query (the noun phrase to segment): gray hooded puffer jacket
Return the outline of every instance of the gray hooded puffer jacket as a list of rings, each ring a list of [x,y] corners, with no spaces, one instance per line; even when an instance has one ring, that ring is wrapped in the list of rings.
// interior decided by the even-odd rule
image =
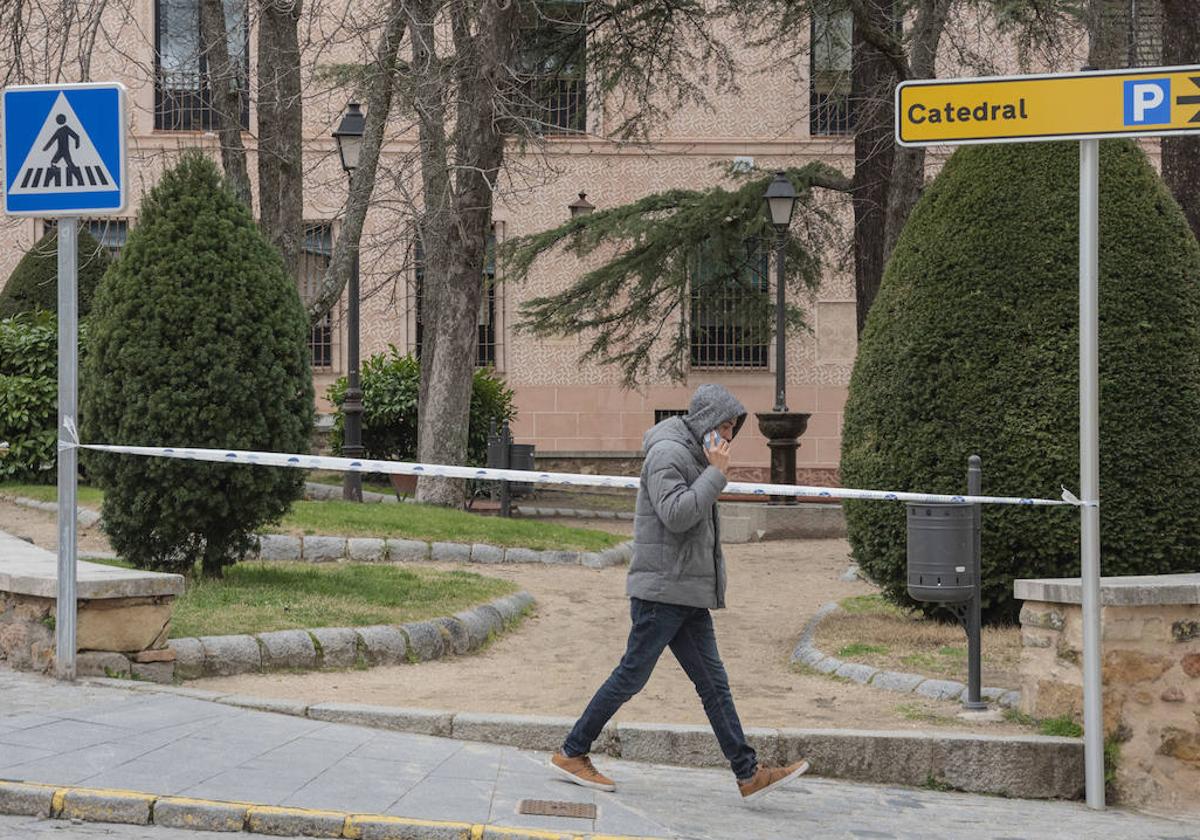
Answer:
[[[725,387],[705,383],[694,393],[687,416],[669,418],[651,428],[644,436],[644,463],[636,503],[633,556],[627,578],[627,595],[642,599],[710,609],[724,607],[726,573],[720,538],[716,501],[728,479],[707,461],[702,444],[704,435],[726,421],[734,420],[734,436],[745,420],[746,410]]]

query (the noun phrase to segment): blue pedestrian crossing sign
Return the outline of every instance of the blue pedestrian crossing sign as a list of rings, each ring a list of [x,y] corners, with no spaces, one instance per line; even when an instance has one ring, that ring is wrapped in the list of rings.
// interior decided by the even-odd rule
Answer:
[[[38,217],[119,214],[125,207],[127,198],[126,167],[126,93],[120,83],[86,83],[78,84],[7,87],[3,94],[3,137],[4,207],[6,214]]]

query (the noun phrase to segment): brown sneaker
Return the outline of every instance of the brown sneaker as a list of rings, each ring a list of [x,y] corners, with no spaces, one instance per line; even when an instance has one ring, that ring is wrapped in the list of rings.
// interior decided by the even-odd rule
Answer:
[[[809,763],[803,759],[785,767],[768,767],[760,766],[752,778],[744,782],[738,782],[738,786],[744,801],[751,801],[768,793],[778,788],[787,782],[805,773],[809,768]]]
[[[597,771],[587,754],[569,758],[559,751],[552,755],[550,760],[551,766],[573,782],[585,787],[606,791],[615,791],[615,785],[612,780]]]

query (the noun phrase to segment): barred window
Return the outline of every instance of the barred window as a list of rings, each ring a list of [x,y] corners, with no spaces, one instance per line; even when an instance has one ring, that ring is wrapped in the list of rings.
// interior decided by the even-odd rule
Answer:
[[[483,276],[484,290],[479,313],[476,367],[495,367],[497,355],[496,302],[495,235],[488,235]],[[420,359],[423,334],[422,301],[426,277],[423,244],[419,237],[414,240],[413,248],[414,308],[415,322],[413,354]]]
[[[654,409],[654,423],[657,424],[671,417],[678,416],[685,416],[689,413],[687,409]]]
[[[811,18],[810,43],[810,134],[814,136],[846,135],[853,132],[854,118],[851,96],[851,83],[853,23],[852,12],[846,10],[836,12],[826,11],[814,12]]]
[[[1158,66],[1163,63],[1163,51],[1162,38],[1163,16],[1161,0],[1130,0],[1129,19],[1131,23],[1129,40],[1130,46],[1130,67],[1149,67]]]
[[[530,4],[534,16],[523,28],[517,63],[519,77],[522,81],[520,91],[521,109],[530,131],[541,134],[583,133],[587,124],[586,66],[587,48],[586,3],[579,0],[567,0],[563,2]]]
[[[155,0],[156,19],[155,86],[155,129],[170,131],[208,131],[218,127],[208,75],[207,63],[201,47],[200,24],[200,0]],[[223,0],[230,59],[241,67],[238,80],[241,104],[240,122],[243,130],[249,127],[249,24],[245,0]]]
[[[128,237],[128,220],[115,218],[86,218],[81,220],[82,227],[87,230],[108,253],[111,258],[115,260],[119,257]],[[47,219],[42,222],[43,235],[56,230],[57,225],[57,219]]]
[[[333,247],[332,224],[326,221],[306,223],[300,258],[298,283],[301,297],[306,306],[318,295],[321,281],[330,265]],[[312,325],[308,341],[313,369],[319,371],[332,371],[334,366],[333,356],[334,334],[332,312],[327,312],[320,320]]]
[[[703,247],[698,255],[692,277],[692,290],[690,332],[691,366],[695,368],[720,368],[765,369],[770,365],[768,352],[770,337],[769,317],[771,309],[768,275],[768,251],[760,242],[749,242],[746,247],[746,256],[741,264],[730,269],[716,266]],[[718,270],[727,276],[721,279],[716,276]]]

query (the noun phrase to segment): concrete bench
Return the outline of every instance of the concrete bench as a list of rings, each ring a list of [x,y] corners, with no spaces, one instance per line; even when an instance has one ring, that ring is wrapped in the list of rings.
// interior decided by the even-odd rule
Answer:
[[[173,653],[166,645],[174,599],[183,592],[184,580],[180,575],[130,570],[80,560],[77,575],[77,671],[81,674],[133,674],[155,680],[169,680],[173,671]],[[54,666],[57,581],[57,555],[0,531],[0,659],[15,669],[49,671]]]

